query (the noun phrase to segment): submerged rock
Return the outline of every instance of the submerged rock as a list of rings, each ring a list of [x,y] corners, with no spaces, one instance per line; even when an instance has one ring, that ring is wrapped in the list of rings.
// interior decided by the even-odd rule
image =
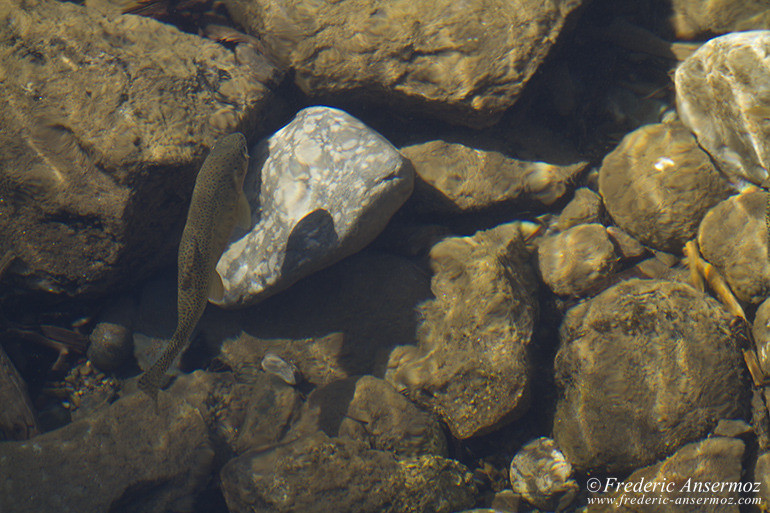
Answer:
[[[0,169],[0,247],[12,249],[17,258],[9,271],[19,285],[36,290],[74,294],[106,294],[146,276],[174,260],[194,177],[208,148],[223,134],[242,129],[252,132],[271,95],[266,83],[257,79],[249,67],[239,65],[232,52],[222,46],[151,19],[137,16],[110,17],[72,2],[10,0],[0,5],[0,74],[5,98],[0,107]]]
[[[561,343],[555,361],[556,382],[559,392],[554,423],[554,438],[574,467],[580,471],[624,472],[666,456],[683,444],[699,438],[712,429],[721,418],[733,418],[740,412],[744,396],[741,376],[743,362],[730,328],[731,317],[719,303],[688,285],[673,282],[634,279],[615,285],[598,296],[569,310],[560,330]]]
[[[326,107],[310,107],[299,112],[291,123],[253,149],[244,189],[252,204],[252,212],[260,211],[252,231],[230,244],[216,266],[224,284],[224,297],[218,304],[227,307],[239,307],[253,304],[290,286],[300,279],[360,250],[376,237],[413,190],[413,170],[396,149],[381,136],[344,112]]]
[[[99,369],[103,371],[114,371],[128,361],[132,354],[133,348],[133,341],[132,332],[136,310],[136,306],[131,297],[124,297],[106,309],[100,316],[97,324],[89,336],[89,344],[87,355],[90,361]]]
[[[524,445],[513,458],[510,467],[510,479],[513,491],[519,494],[531,504],[539,509],[561,511],[568,507],[575,498],[579,490],[579,486],[572,476],[572,468],[552,439],[541,437]]]
[[[429,454],[445,456],[447,451],[446,440],[439,424],[434,418],[419,409],[385,381],[372,376],[360,376],[337,381],[315,390],[309,396],[297,424],[286,437],[293,438],[301,433],[310,434],[320,430],[332,437],[345,437],[367,443],[371,448],[390,452],[401,458]]]
[[[28,395],[26,384],[0,345],[0,405],[0,440],[25,440],[39,434],[40,430],[35,411]]]
[[[459,462],[432,455],[427,455],[399,461],[390,453],[371,449],[363,442],[340,438],[331,438],[320,432],[293,442],[261,451],[252,451],[229,461],[221,471],[222,490],[230,512],[237,513],[280,513],[294,511],[310,513],[406,513],[417,512],[450,513],[472,506],[475,492],[471,474]]]
[[[730,34],[710,40],[677,68],[675,80],[679,117],[697,136],[699,144],[710,154],[721,171],[735,181],[747,181],[760,185],[767,179],[770,166],[770,127],[766,120],[770,114],[770,98],[763,92],[770,77],[770,65],[766,57],[770,47],[770,31],[752,31]]]
[[[562,210],[554,226],[557,231],[563,231],[575,226],[582,224],[598,223],[603,212],[601,196],[585,186],[575,190],[574,197]]]
[[[593,292],[607,282],[609,277],[617,270],[619,257],[605,227],[599,224],[583,224],[571,228],[559,234],[541,239],[538,249],[538,262],[542,279],[555,294],[567,296],[580,296],[587,293]]]
[[[101,513],[112,510],[152,512],[185,511],[191,509],[197,494],[207,483],[213,470],[214,452],[208,437],[208,429],[199,412],[184,401],[164,401],[158,415],[154,411],[147,397],[134,395],[118,401],[95,415],[24,442],[8,442],[0,444],[0,473],[3,477],[0,499],[0,511],[11,513],[38,513],[44,511],[71,511]]]
[[[768,257],[768,240],[765,213],[768,192],[755,190],[746,193],[735,195],[719,203],[706,214],[701,223],[698,234],[698,243],[703,257],[718,269],[729,285],[732,291],[740,300],[756,304],[764,300],[770,293],[770,261]]]
[[[701,0],[671,0],[671,23],[676,33],[677,38],[692,39],[699,37],[752,30],[763,29],[770,27],[770,7],[764,1],[748,0],[709,0],[705,2]]]
[[[685,445],[664,461],[639,469],[624,479],[607,478],[600,480],[600,487],[608,488],[603,498],[608,499],[605,503],[595,502],[590,511],[598,513],[653,511],[665,513],[679,513],[683,511],[707,511],[717,513],[739,513],[740,499],[753,489],[753,482],[742,482],[742,460],[746,445],[740,440],[722,437],[714,437]],[[641,505],[645,504],[655,505],[648,509]]]
[[[431,287],[436,298],[425,302],[420,308],[422,323],[418,331],[419,345],[398,347],[391,353],[386,379],[415,401],[431,410],[445,422],[454,436],[463,439],[487,433],[511,421],[524,412],[529,403],[530,377],[529,345],[538,310],[534,295],[536,284],[517,222],[476,233],[473,237],[458,237],[445,239],[431,249],[431,265],[434,271]]]
[[[551,205],[565,194],[569,185],[588,164],[584,162],[566,166],[553,165],[542,162],[527,162],[507,157],[499,152],[477,150],[460,144],[452,144],[438,140],[402,148],[401,152],[410,160],[419,179],[415,186],[415,192],[411,200],[414,209],[421,214],[446,215],[484,211],[504,208],[524,210],[539,205]]]
[[[618,147],[605,157],[599,174],[599,189],[607,210],[616,224],[643,243],[665,251],[681,253],[685,243],[695,237],[698,225],[708,209],[729,195],[732,191],[688,130],[680,124],[664,124],[646,125],[625,136]]]
[[[757,353],[759,364],[761,369],[766,375],[770,376],[770,300],[765,300],[760,305],[756,312],[754,321],[752,327],[752,333]]]
[[[565,0],[544,3],[538,0],[472,0],[459,3],[452,0],[398,0],[376,5],[364,0],[344,0],[333,2],[227,0],[226,4],[234,19],[250,33],[259,37],[276,60],[289,65],[293,70],[296,83],[307,95],[348,102],[355,100],[400,107],[410,114],[421,113],[433,115],[454,123],[472,126],[492,126],[515,101],[550,49],[564,25],[568,15],[580,6],[581,0]]]

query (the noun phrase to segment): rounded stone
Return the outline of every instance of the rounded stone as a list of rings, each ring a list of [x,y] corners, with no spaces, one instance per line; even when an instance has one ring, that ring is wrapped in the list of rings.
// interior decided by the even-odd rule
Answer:
[[[733,418],[741,412],[743,392],[742,376],[743,362],[731,330],[731,317],[719,303],[688,285],[669,281],[635,279],[620,283],[568,311],[560,331],[561,344],[555,359],[555,380],[559,391],[554,422],[554,439],[577,471],[624,472],[653,462],[672,453],[684,444],[700,438],[714,428],[720,419]]]
[[[685,243],[695,237],[698,225],[708,209],[729,195],[732,190],[713,165],[687,128],[679,123],[646,125],[625,136],[618,147],[605,157],[600,170],[599,189],[607,210],[617,225],[645,244],[664,251],[680,253]]]

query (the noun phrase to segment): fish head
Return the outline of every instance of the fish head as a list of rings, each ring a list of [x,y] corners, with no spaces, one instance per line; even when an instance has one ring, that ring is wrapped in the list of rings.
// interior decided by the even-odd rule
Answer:
[[[223,156],[223,159],[227,159],[231,161],[229,167],[233,173],[232,180],[239,192],[242,188],[248,167],[249,157],[247,144],[245,136],[239,132],[235,132],[224,137],[217,141],[214,151]]]

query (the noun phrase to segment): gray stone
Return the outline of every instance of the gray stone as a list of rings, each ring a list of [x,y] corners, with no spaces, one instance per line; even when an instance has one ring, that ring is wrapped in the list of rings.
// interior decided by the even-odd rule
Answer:
[[[397,106],[411,114],[418,112],[436,116],[457,124],[473,126],[492,126],[515,101],[548,52],[564,25],[568,15],[580,6],[580,0],[561,0],[544,3],[538,0],[474,0],[458,3],[451,0],[400,0],[374,6],[366,0],[344,0],[333,2],[306,2],[302,0],[226,0],[226,4],[234,19],[250,33],[261,38],[270,53],[293,69],[296,83],[308,96],[338,99],[342,101],[360,100]]]
[[[599,189],[605,205],[615,224],[643,243],[658,249],[681,254],[684,244],[695,237],[698,225],[708,209],[729,195],[732,191],[688,130],[679,123],[645,125],[625,136],[618,147],[605,157],[600,170]]]
[[[413,190],[413,170],[396,149],[381,136],[344,112],[326,107],[310,107],[299,112],[292,122],[252,150],[252,157],[244,189],[252,204],[252,212],[257,212],[256,223],[249,233],[237,239],[226,249],[217,266],[224,283],[224,297],[219,304],[226,307],[239,307],[253,304],[290,286],[300,279],[360,250],[376,237]]]
[[[339,513],[451,513],[472,506],[475,492],[471,474],[459,462],[432,455],[427,455],[399,461],[390,453],[370,449],[365,443],[344,438],[331,438],[321,432],[262,451],[252,451],[230,460],[221,471],[222,490],[230,513],[285,513],[297,511],[308,513],[324,513],[332,511]]]
[[[307,399],[299,420],[287,437],[291,439],[302,433],[311,434],[321,430],[331,437],[344,437],[364,442],[374,449],[390,452],[401,458],[430,454],[446,457],[447,451],[446,440],[439,424],[434,418],[419,409],[384,380],[371,376],[360,376],[337,381],[314,390]]]
[[[26,384],[0,345],[0,403],[2,407],[0,411],[0,440],[25,440],[34,436],[40,432],[36,414],[28,395]]]
[[[672,0],[670,21],[676,33],[677,38],[688,39],[703,38],[718,34],[770,28],[770,8],[765,1],[747,0],[710,0],[706,2],[699,0]]]
[[[600,290],[602,284],[606,287],[609,277],[617,270],[619,257],[605,227],[599,224],[581,224],[573,227],[559,234],[543,238],[538,246],[538,263],[542,279],[555,294],[567,296],[579,296]]]
[[[9,442],[0,444],[0,511],[7,513],[38,513],[44,511],[71,512],[140,511],[145,512],[188,511],[192,508],[196,495],[208,481],[213,468],[214,452],[208,438],[207,426],[197,409],[182,401],[163,401],[158,415],[154,412],[149,399],[142,395],[132,395],[118,401],[95,415],[24,442]]]
[[[0,248],[10,248],[17,258],[8,271],[16,284],[36,290],[96,295],[114,292],[115,286],[127,286],[174,260],[194,177],[209,148],[218,137],[241,128],[251,133],[267,107],[271,92],[249,67],[239,65],[232,52],[218,44],[145,17],[105,15],[75,3],[44,0],[11,0],[0,3],[0,74],[5,98],[0,107],[0,169]]]
[[[472,237],[446,238],[431,250],[431,265],[435,273],[430,286],[436,299],[426,301],[420,308],[422,322],[418,332],[419,345],[398,347],[391,353],[386,379],[416,402],[431,410],[445,422],[454,436],[463,439],[487,433],[513,420],[524,412],[529,404],[530,366],[528,349],[538,311],[535,295],[536,282],[530,267],[518,223],[511,223],[478,233]]]
[[[551,205],[566,193],[570,184],[588,163],[581,163],[564,166],[553,165],[542,162],[527,162],[507,157],[499,152],[478,150],[467,146],[437,140],[402,148],[401,152],[410,160],[419,179],[415,185],[415,192],[410,202],[413,208],[421,214],[444,215],[516,208],[523,210],[536,206]]]
[[[711,431],[720,419],[737,417],[746,398],[741,375],[743,362],[730,328],[732,318],[719,303],[688,285],[667,281],[633,279],[614,286],[592,299],[578,305],[568,311],[560,331],[561,344],[555,359],[555,378],[559,393],[554,422],[554,438],[577,471],[624,472],[652,462],[671,453],[683,444],[697,439]]]
[[[515,455],[510,466],[510,481],[514,492],[518,493],[528,502],[538,508],[548,510],[562,511],[572,503],[577,495],[579,487],[572,475],[572,468],[553,440],[545,437],[540,437],[525,444]]]
[[[749,491],[754,487],[750,482],[741,482],[742,462],[745,446],[742,441],[730,438],[715,437],[685,445],[664,461],[639,469],[623,480],[612,481],[601,479],[602,486],[612,485],[604,497],[605,503],[595,502],[590,511],[598,513],[636,513],[642,511],[669,513],[691,512],[738,513],[743,490]],[[620,483],[619,490],[614,489]],[[718,488],[712,491],[713,485]]]
[[[738,299],[755,304],[762,302],[770,293],[770,261],[768,257],[768,243],[765,210],[767,199],[767,192],[754,190],[733,196],[719,203],[706,214],[699,227],[698,242],[703,257],[718,269]]]
[[[770,77],[770,67],[765,57],[770,48],[770,31],[752,31],[726,35],[710,40],[677,68],[675,79],[678,111],[681,119],[697,137],[699,143],[712,157],[720,170],[736,182],[747,181],[760,185],[767,179],[770,165],[770,126],[766,121],[770,112],[770,95],[766,92],[766,84]]]

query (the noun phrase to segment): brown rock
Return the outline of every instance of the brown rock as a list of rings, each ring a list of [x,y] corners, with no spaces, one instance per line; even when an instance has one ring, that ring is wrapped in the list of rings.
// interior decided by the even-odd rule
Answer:
[[[536,285],[517,222],[476,233],[473,237],[446,238],[431,250],[431,263],[435,274],[430,285],[436,298],[425,302],[420,308],[423,320],[418,332],[419,346],[400,346],[391,353],[386,379],[416,402],[431,410],[446,423],[454,436],[463,439],[487,433],[513,420],[525,411],[529,403],[529,382],[530,366],[528,349],[537,312],[537,303],[534,296]]]
[[[708,432],[723,418],[732,418],[739,414],[743,405],[742,359],[730,329],[731,317],[719,303],[688,285],[673,282],[634,279],[619,284],[568,311],[560,331],[561,344],[555,360],[556,383],[559,391],[554,423],[554,439],[577,471],[597,470],[611,472],[624,472],[652,462],[669,454],[684,443],[696,440]]]
[[[368,0],[344,0],[332,2],[226,0],[226,5],[236,21],[252,34],[259,36],[275,59],[294,69],[296,84],[311,97],[330,97],[344,100],[359,99],[382,104],[386,103],[436,116],[454,123],[472,126],[490,126],[500,119],[503,112],[515,102],[525,85],[542,61],[563,27],[567,16],[582,3],[578,0],[562,0],[545,3],[535,0],[473,0],[460,3],[449,0],[401,0],[373,6]]]
[[[708,209],[733,192],[711,162],[708,155],[700,149],[693,135],[682,124],[656,124],[644,126],[625,136],[618,147],[605,157],[600,171],[599,188],[606,207],[616,224],[643,243],[665,251],[680,253],[685,243],[695,237],[698,225]]]
[[[257,118],[270,93],[248,66],[240,66],[231,52],[221,46],[151,19],[135,16],[109,17],[74,3],[43,0],[9,1],[0,4],[0,75],[5,99],[0,106],[0,146],[4,149],[0,156],[0,248],[11,248],[17,258],[10,271],[17,275],[16,283],[32,289],[73,294],[101,294],[146,275],[173,260],[195,174],[212,143],[223,134],[238,130],[252,132]]]
[[[0,405],[0,439],[9,440],[25,440],[34,436],[40,432],[36,415],[28,395],[26,384],[0,345]]]

